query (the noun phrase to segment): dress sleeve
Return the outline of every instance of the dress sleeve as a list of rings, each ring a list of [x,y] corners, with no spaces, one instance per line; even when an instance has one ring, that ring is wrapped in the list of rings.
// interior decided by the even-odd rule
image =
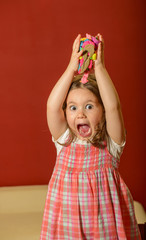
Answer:
[[[121,144],[120,145],[114,142],[110,137],[110,136],[105,137],[107,138],[107,147],[110,154],[116,158],[117,158],[119,159],[123,151],[124,147],[126,143],[126,140]]]
[[[68,129],[56,140],[55,141],[53,135],[52,137],[52,141],[54,142],[57,152],[57,156],[63,147],[61,144],[64,144],[69,134],[69,129]]]

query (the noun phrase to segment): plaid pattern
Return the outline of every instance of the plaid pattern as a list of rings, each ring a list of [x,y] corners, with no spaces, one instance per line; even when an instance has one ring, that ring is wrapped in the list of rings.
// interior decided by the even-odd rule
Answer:
[[[119,161],[112,156],[111,156],[106,147],[104,149],[100,149],[93,146],[91,144],[83,145],[73,143],[69,146],[63,148],[57,158],[56,164],[48,188],[48,192],[46,201],[40,240],[99,240],[136,240],[141,239],[137,223],[135,217],[132,197],[127,187],[118,172]]]

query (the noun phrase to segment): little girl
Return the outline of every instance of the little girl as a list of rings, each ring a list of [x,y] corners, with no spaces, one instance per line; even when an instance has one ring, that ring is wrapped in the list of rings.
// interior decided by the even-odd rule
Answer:
[[[81,83],[82,75],[74,76],[78,68],[79,60],[84,50],[79,51],[81,34],[74,41],[72,54],[70,62],[66,70],[53,89],[49,97],[47,104],[47,115],[48,125],[57,149],[57,158],[52,177],[49,183],[41,234],[41,240],[92,240],[102,239],[109,240],[141,239],[135,217],[132,197],[128,189],[118,171],[120,158],[125,142],[125,129],[118,95],[104,65],[104,44],[102,36],[98,34],[99,43],[97,51],[97,58],[94,63],[94,69],[95,73],[88,75],[88,83]]]

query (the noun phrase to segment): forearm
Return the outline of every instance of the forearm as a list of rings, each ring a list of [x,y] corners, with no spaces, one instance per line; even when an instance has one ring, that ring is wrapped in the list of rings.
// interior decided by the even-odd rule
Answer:
[[[99,40],[101,41],[99,44],[97,51],[97,59],[95,62],[95,74],[97,83],[103,103],[105,109],[106,125],[107,132],[112,139],[118,144],[122,144],[125,139],[125,130],[123,118],[119,99],[118,94],[110,77],[104,65],[104,42],[101,34],[98,34]]]
[[[120,107],[120,101],[117,92],[111,79],[106,69],[103,65],[102,65],[95,68],[95,72],[96,80],[99,88],[100,94],[106,111],[107,110],[111,110],[116,109]]]
[[[47,106],[55,111],[61,110],[62,108],[63,103],[67,95],[68,91],[73,79],[74,75],[74,74],[77,70],[78,69],[79,57],[82,55],[83,51],[77,51],[79,50],[80,40],[81,35],[79,34],[75,40],[73,45],[73,49],[70,61],[68,66],[66,70],[59,80],[58,81],[52,91],[48,99]]]
[[[56,111],[61,109],[64,101],[65,99],[70,86],[73,78],[74,76],[74,70],[73,70],[68,66],[67,68],[54,87],[53,90],[52,90],[47,102],[47,106],[49,109],[49,107],[54,109]]]

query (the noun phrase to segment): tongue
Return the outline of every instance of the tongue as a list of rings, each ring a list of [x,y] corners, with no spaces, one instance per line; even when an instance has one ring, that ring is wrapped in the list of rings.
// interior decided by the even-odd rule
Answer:
[[[79,125],[78,128],[80,136],[85,137],[86,137],[90,136],[91,132],[90,127],[88,125],[84,124],[85,125]]]

